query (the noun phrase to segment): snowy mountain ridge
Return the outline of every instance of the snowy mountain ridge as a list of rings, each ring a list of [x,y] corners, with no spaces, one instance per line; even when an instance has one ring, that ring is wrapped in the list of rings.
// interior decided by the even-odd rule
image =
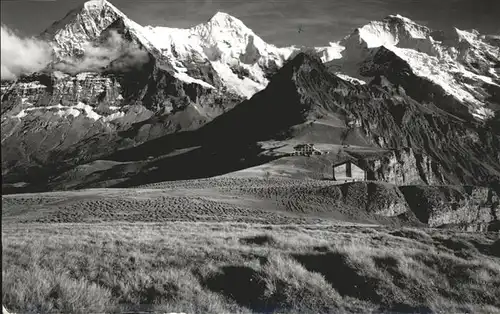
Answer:
[[[91,0],[71,12],[61,20],[53,24],[42,36],[51,42],[57,58],[63,59],[84,53],[86,45],[96,39],[108,27],[118,19],[122,19],[128,30],[138,39],[141,44],[149,50],[153,49],[160,52],[168,61],[177,74],[176,77],[185,81],[198,83],[210,88],[207,84],[186,75],[186,69],[193,60],[210,62],[225,84],[231,91],[248,98],[258,91],[262,90],[267,84],[266,69],[271,68],[279,68],[292,54],[301,49],[294,47],[279,48],[265,42],[250,29],[240,20],[226,13],[218,12],[208,21],[188,29],[184,29],[164,27],[142,26],[131,20],[108,1]],[[334,45],[314,49],[327,61],[340,56],[338,51],[342,48]],[[234,72],[243,71],[248,75],[243,78]]]
[[[390,15],[381,21],[373,21],[359,28],[342,40],[324,47],[277,47],[264,41],[240,20],[226,13],[218,12],[206,22],[186,29],[164,27],[142,26],[133,21],[107,0],[91,0],[69,12],[64,18],[50,26],[41,36],[53,46],[55,59],[59,61],[68,60],[85,54],[91,44],[109,27],[118,20],[123,21],[124,26],[143,47],[160,55],[167,68],[172,70],[176,78],[187,83],[194,83],[209,89],[217,88],[203,78],[190,75],[187,70],[201,64],[207,64],[217,75],[230,92],[248,98],[266,87],[270,76],[289,59],[301,51],[307,51],[320,56],[321,60],[331,65],[335,72],[344,79],[362,84],[369,81],[375,67],[372,58],[381,47],[388,49],[409,65],[414,75],[422,78],[441,88],[445,94],[449,95],[466,107],[472,116],[479,120],[489,119],[496,114],[490,103],[489,90],[500,88],[500,44],[494,37],[480,35],[476,30],[466,31],[455,28],[448,32],[434,31],[400,15]]]
[[[330,63],[336,70],[361,80],[367,80],[374,74],[379,75],[377,60],[372,60],[382,48],[394,52],[394,56],[407,64],[415,76],[430,82],[442,89],[444,94],[452,96],[455,100],[465,106],[471,115],[478,120],[494,118],[497,105],[491,101],[491,90],[497,90],[493,94],[497,93],[500,87],[500,45],[486,36],[482,36],[475,30],[467,31],[454,28],[446,33],[441,31],[434,31],[407,18],[399,15],[390,15],[382,21],[374,21],[356,30],[351,34],[338,43],[345,47],[341,59],[334,60]],[[394,71],[395,69],[385,69],[385,71]]]
[[[240,20],[226,13],[218,12],[206,22],[187,29],[138,25],[106,0],[91,0],[71,12],[44,32],[44,37],[52,42],[56,56],[61,59],[83,53],[86,45],[94,40],[117,19],[122,19],[126,27],[146,49],[158,51],[167,61],[175,73],[175,77],[186,82],[199,84],[206,88],[216,88],[201,78],[191,76],[186,72],[194,63],[209,63],[229,91],[248,98],[266,87],[269,79],[268,72],[282,67],[285,61],[302,51],[308,51],[320,56],[322,61],[334,65],[334,71],[347,80],[362,83],[370,81],[371,58],[381,46],[390,50],[399,58],[408,63],[415,75],[431,82],[463,104],[474,118],[482,120],[494,117],[494,111],[489,103],[486,90],[500,87],[500,49],[497,42],[481,35],[475,30],[467,31],[454,28],[446,33],[432,30],[398,14],[390,15],[381,21],[373,21],[358,29],[342,40],[324,47],[277,47],[264,41]]]

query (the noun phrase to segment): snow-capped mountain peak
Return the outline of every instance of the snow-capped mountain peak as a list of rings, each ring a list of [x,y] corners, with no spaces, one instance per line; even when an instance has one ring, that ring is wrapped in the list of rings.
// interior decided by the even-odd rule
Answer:
[[[425,26],[420,25],[410,19],[397,14],[398,15],[389,15],[381,21],[373,21],[362,27],[358,28],[350,35],[345,38],[341,43],[346,46],[355,41],[357,45],[361,44],[367,48],[373,48],[386,45],[395,46],[404,46],[407,48],[415,48],[416,43],[429,37],[431,30]]]
[[[108,1],[93,0],[85,3],[51,26],[44,34],[52,43],[56,56],[63,57],[83,54],[89,43],[95,41],[114,21],[121,20],[130,35],[144,49],[161,59],[176,78],[187,83],[194,83],[206,88],[219,88],[221,84],[231,92],[248,98],[266,87],[270,74],[282,66],[285,61],[300,51],[306,51],[320,56],[323,62],[332,62],[335,66],[335,71],[343,76],[365,81],[375,72],[371,70],[377,61],[373,59],[379,49],[386,49],[409,65],[414,74],[436,85],[470,109],[471,114],[482,119],[493,116],[487,104],[490,86],[498,86],[498,66],[494,64],[500,57],[499,47],[492,44],[476,31],[466,31],[456,28],[447,33],[435,31],[399,14],[390,15],[380,21],[373,21],[359,28],[340,42],[324,47],[277,47],[264,41],[239,19],[223,12],[217,12],[208,21],[186,29],[166,27],[141,26],[130,19]],[[207,75],[209,71],[220,79],[216,85]],[[203,71],[195,70],[203,67]]]
[[[232,91],[242,96],[249,97],[266,86],[268,81],[266,77],[268,69],[280,67],[296,48],[280,48],[266,43],[240,20],[224,12],[218,12],[206,22],[187,29],[165,27],[141,26],[130,19],[108,1],[92,0],[73,10],[61,20],[55,23],[41,35],[51,42],[57,58],[61,59],[85,54],[86,47],[100,36],[102,32],[119,19],[123,20],[125,26],[129,32],[140,45],[149,51],[154,51],[163,55],[169,64],[168,68],[173,68],[177,73],[178,78],[191,83],[197,83],[206,87],[211,85],[199,77],[191,77],[186,70],[195,64],[210,63],[213,69],[221,78],[224,84]]]
[[[242,21],[235,17],[227,13],[221,11],[217,11],[207,22],[207,24],[216,25],[227,28],[237,28],[246,29],[251,32]]]
[[[250,53],[258,54],[265,51],[268,45],[240,20],[226,13],[221,12],[217,12],[214,16],[205,23],[200,24],[190,29],[190,33],[198,36],[204,49],[208,52],[207,56],[210,60],[214,61],[219,59],[230,63],[239,58],[247,52],[247,48],[254,50]],[[247,63],[253,63],[259,60],[250,60],[250,58],[246,58]]]
[[[111,7],[112,7],[118,11],[120,11],[111,4],[109,3],[105,0],[91,0],[86,2],[83,5],[84,8],[88,10],[101,9],[102,9],[107,5]]]
[[[86,44],[96,38],[108,27],[119,18],[128,19],[123,13],[109,2],[104,0],[91,0],[70,11],[64,18],[54,23],[46,30],[41,34],[42,38],[53,42],[54,50],[57,56],[66,56],[75,54],[83,51]]]

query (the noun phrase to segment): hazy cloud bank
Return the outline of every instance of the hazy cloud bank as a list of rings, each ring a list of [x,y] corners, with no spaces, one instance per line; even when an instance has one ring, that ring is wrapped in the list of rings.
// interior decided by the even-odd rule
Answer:
[[[149,60],[147,52],[141,49],[136,45],[125,40],[115,31],[111,31],[105,41],[96,45],[88,44],[84,46],[82,54],[65,58],[53,64],[52,69],[74,75],[81,72],[99,72],[106,68],[113,70],[127,70],[145,63]],[[1,79],[12,80],[22,75],[31,73],[42,70],[54,60],[52,54],[52,49],[48,43],[34,38],[22,38],[13,31],[4,25],[1,25]]]
[[[145,50],[140,49],[136,44],[126,41],[115,31],[111,31],[105,41],[97,45],[88,44],[83,48],[84,52],[82,55],[75,58],[67,58],[54,65],[54,69],[60,71],[71,74],[75,74],[86,71],[99,72],[106,68],[113,70],[128,70],[146,63],[149,59],[148,54]]]
[[[10,29],[4,25],[1,25],[1,79],[14,79],[20,75],[34,72],[42,69],[51,61],[51,48],[47,43],[33,38],[21,38]]]

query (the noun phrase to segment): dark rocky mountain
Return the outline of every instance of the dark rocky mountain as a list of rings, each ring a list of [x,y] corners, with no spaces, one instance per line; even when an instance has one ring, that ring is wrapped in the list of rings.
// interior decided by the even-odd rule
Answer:
[[[148,53],[148,61],[137,68],[124,70],[114,70],[112,64],[100,73],[80,73],[75,76],[53,72],[35,74],[18,80],[2,97],[2,111],[18,118],[2,118],[2,161],[4,181],[28,181],[33,177],[39,177],[45,169],[62,168],[89,161],[107,152],[111,152],[121,147],[132,146],[154,138],[180,130],[196,129],[214,117],[230,109],[242,100],[241,96],[220,90],[178,80],[154,55]],[[119,143],[117,142],[118,132],[135,127],[139,128],[140,123],[140,129],[135,136]],[[77,152],[69,161],[63,158],[72,152]],[[120,62],[121,56],[112,62]]]
[[[11,184],[18,182],[46,182],[49,175],[105,156],[119,149],[130,147],[167,134],[196,129],[221,114],[227,111],[265,85],[271,73],[281,66],[286,54],[294,50],[277,48],[264,42],[240,21],[224,13],[218,13],[207,22],[186,30],[143,27],[132,21],[107,1],[89,1],[71,11],[61,20],[51,26],[39,36],[51,44],[53,58],[43,71],[24,75],[14,82],[2,81],[2,172],[4,183]]]
[[[165,156],[177,150],[199,147],[197,161],[190,161],[188,169],[179,169],[180,164],[170,165],[170,158],[163,158],[154,165],[159,168],[158,176],[147,176],[150,180],[183,179],[206,176],[205,172],[190,163],[200,164],[213,170],[217,167],[218,160],[214,159],[211,165],[207,164],[208,157],[202,151],[240,158],[256,159],[261,150],[253,150],[251,155],[246,155],[246,148],[259,146],[260,142],[273,141],[285,142],[292,140],[368,147],[382,149],[387,152],[376,156],[360,153],[351,153],[352,157],[361,160],[373,173],[374,179],[388,181],[391,171],[388,165],[394,160],[401,165],[401,174],[409,177],[399,183],[406,184],[411,182],[409,178],[417,176],[423,184],[462,184],[487,186],[500,179],[500,134],[490,126],[470,121],[466,122],[445,112],[432,103],[422,104],[406,94],[401,86],[390,85],[384,77],[380,77],[365,85],[354,84],[344,80],[331,73],[317,57],[301,53],[283,67],[271,80],[267,88],[196,131],[169,135],[133,148],[115,153],[106,159],[122,162],[135,162],[146,159],[150,156],[158,157]],[[212,174],[221,174],[230,171],[224,167]],[[180,156],[193,156],[193,152],[189,151]],[[233,152],[238,148],[242,151],[237,153]],[[175,156],[175,160],[183,157]],[[135,184],[142,180],[134,180]]]

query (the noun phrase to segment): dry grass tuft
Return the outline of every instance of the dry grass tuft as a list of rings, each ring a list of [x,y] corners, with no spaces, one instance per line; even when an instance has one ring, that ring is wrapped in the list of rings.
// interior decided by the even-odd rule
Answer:
[[[2,272],[2,302],[11,308],[16,309],[14,304],[23,306],[17,309],[26,312],[40,312],[44,313],[51,312],[78,313],[101,312],[112,309],[114,305],[111,298],[111,292],[107,289],[94,283],[90,282],[84,278],[74,279],[70,277],[67,273],[61,273],[57,274],[37,266],[27,269],[15,265],[11,267],[7,267]]]
[[[268,245],[272,246],[272,245],[276,244],[276,241],[272,235],[266,234],[262,234],[264,235],[258,235],[245,237],[240,239],[240,243],[248,245]]]
[[[339,295],[328,283],[323,276],[317,273],[312,273],[307,270],[300,264],[291,258],[280,254],[272,254],[263,268],[263,273],[260,278],[265,284],[265,289],[263,289],[263,294],[267,302],[272,309],[285,309],[288,311],[296,311],[300,313],[321,313],[328,312],[334,309],[338,309],[342,299]]]
[[[177,222],[157,224],[140,223],[130,224],[14,224],[2,226],[2,301],[6,308],[16,313],[54,312],[77,313],[112,313],[130,311],[205,313],[247,313],[256,312],[311,313],[377,312],[420,313],[442,312],[489,313],[500,312],[500,259],[492,254],[492,248],[499,242],[486,235],[462,233],[455,235],[450,231],[401,229],[397,230],[381,227],[327,225],[275,226],[238,223],[200,223]]]

